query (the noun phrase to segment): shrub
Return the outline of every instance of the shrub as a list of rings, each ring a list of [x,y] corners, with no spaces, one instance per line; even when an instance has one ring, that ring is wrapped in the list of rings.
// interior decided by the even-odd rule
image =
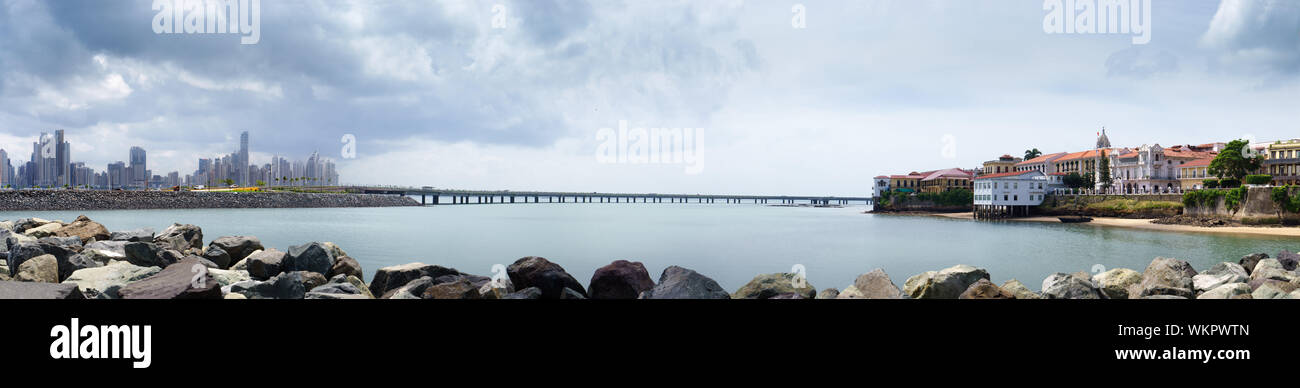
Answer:
[[[1240,208],[1241,202],[1246,196],[1247,192],[1247,187],[1237,187],[1227,191],[1225,195],[1225,205],[1231,210],[1235,212]]]
[[[1271,198],[1278,206],[1289,212],[1294,213],[1300,212],[1300,192],[1293,196],[1289,194],[1289,193],[1292,188],[1297,188],[1297,186],[1292,185],[1290,186],[1281,186],[1272,188]]]
[[[1204,189],[1185,192],[1183,195],[1183,201],[1184,207],[1205,206],[1212,206],[1221,197],[1225,196],[1225,192],[1223,190],[1213,189]]]
[[[1215,179],[1206,179],[1204,180],[1203,181],[1203,186],[1208,189],[1209,188],[1215,188],[1219,187],[1219,180]]]
[[[1219,181],[1219,187],[1224,188],[1235,188],[1241,186],[1241,181],[1237,179],[1226,178]]]
[[[1247,184],[1258,185],[1264,185],[1268,184],[1272,182],[1272,176],[1264,174],[1255,174],[1253,175],[1248,175],[1245,177],[1245,181]]]

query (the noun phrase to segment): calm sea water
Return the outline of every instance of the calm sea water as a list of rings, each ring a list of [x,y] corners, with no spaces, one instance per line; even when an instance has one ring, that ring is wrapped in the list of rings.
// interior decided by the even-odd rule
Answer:
[[[1187,260],[1198,270],[1251,253],[1300,249],[1297,239],[1149,231],[1081,225],[1011,222],[994,223],[927,217],[862,214],[868,207],[812,208],[733,204],[533,204],[396,208],[234,209],[0,212],[0,220],[33,217],[71,221],[82,213],[114,230],[150,227],[160,231],[175,221],[201,226],[206,242],[224,235],[254,235],[267,246],[281,249],[312,241],[333,241],[361,263],[369,281],[377,268],[416,261],[453,267],[465,272],[490,276],[492,264],[509,264],[523,256],[542,256],[558,263],[586,285],[595,269],[617,259],[642,261],[656,281],[664,267],[677,265],[697,270],[733,291],[760,273],[787,272],[796,264],[804,265],[810,283],[819,288],[848,286],[857,275],[880,267],[901,287],[908,276],[961,263],[988,269],[995,283],[1015,278],[1036,290],[1047,275],[1056,272],[1088,271],[1096,264],[1142,270],[1156,255]]]

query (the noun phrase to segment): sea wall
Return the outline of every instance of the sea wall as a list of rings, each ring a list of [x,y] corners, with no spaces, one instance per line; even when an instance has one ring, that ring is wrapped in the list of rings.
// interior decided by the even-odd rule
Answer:
[[[1203,203],[1184,204],[1184,215],[1224,218],[1240,221],[1245,224],[1295,224],[1300,223],[1300,214],[1288,211],[1272,198],[1273,187],[1250,187],[1235,208],[1229,205],[1225,195]],[[1300,194],[1300,189],[1290,188],[1287,193],[1289,197]],[[1231,189],[1219,189],[1225,192]]]
[[[1032,210],[1034,214],[1055,216],[1064,215],[1079,215],[1126,218],[1158,218],[1176,216],[1182,213],[1181,195],[1177,194],[1102,195],[1059,195],[1053,194],[1046,196],[1042,204]]]
[[[267,192],[116,191],[80,190],[0,190],[0,210],[103,210],[158,209],[233,208],[298,208],[419,206],[418,201],[404,196],[372,194],[342,194]]]

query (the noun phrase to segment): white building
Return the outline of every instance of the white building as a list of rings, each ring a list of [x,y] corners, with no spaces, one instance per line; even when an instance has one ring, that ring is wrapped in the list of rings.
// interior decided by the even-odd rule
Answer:
[[[882,193],[889,190],[890,180],[890,176],[876,176],[874,179],[873,193],[873,197],[877,198],[881,197]]]
[[[1041,204],[1046,194],[1051,190],[1045,174],[1037,170],[1024,170],[976,177],[974,181],[974,196],[973,200],[976,218],[986,218],[1013,215],[1027,215],[1030,206],[1037,206]]]

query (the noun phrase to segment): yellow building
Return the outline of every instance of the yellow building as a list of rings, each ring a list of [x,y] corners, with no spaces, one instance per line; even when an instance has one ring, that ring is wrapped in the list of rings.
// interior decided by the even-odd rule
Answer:
[[[1293,139],[1284,141],[1278,141],[1268,145],[1265,152],[1266,159],[1261,167],[1262,173],[1272,175],[1274,185],[1300,184],[1300,139]]]
[[[1210,163],[1213,159],[1209,158],[1204,158],[1187,162],[1179,166],[1179,177],[1180,185],[1183,190],[1193,190],[1203,188],[1203,181],[1210,178],[1207,170]]]
[[[1023,160],[1009,155],[1003,155],[997,159],[984,162],[981,175],[996,174],[1015,171],[1015,165]]]

